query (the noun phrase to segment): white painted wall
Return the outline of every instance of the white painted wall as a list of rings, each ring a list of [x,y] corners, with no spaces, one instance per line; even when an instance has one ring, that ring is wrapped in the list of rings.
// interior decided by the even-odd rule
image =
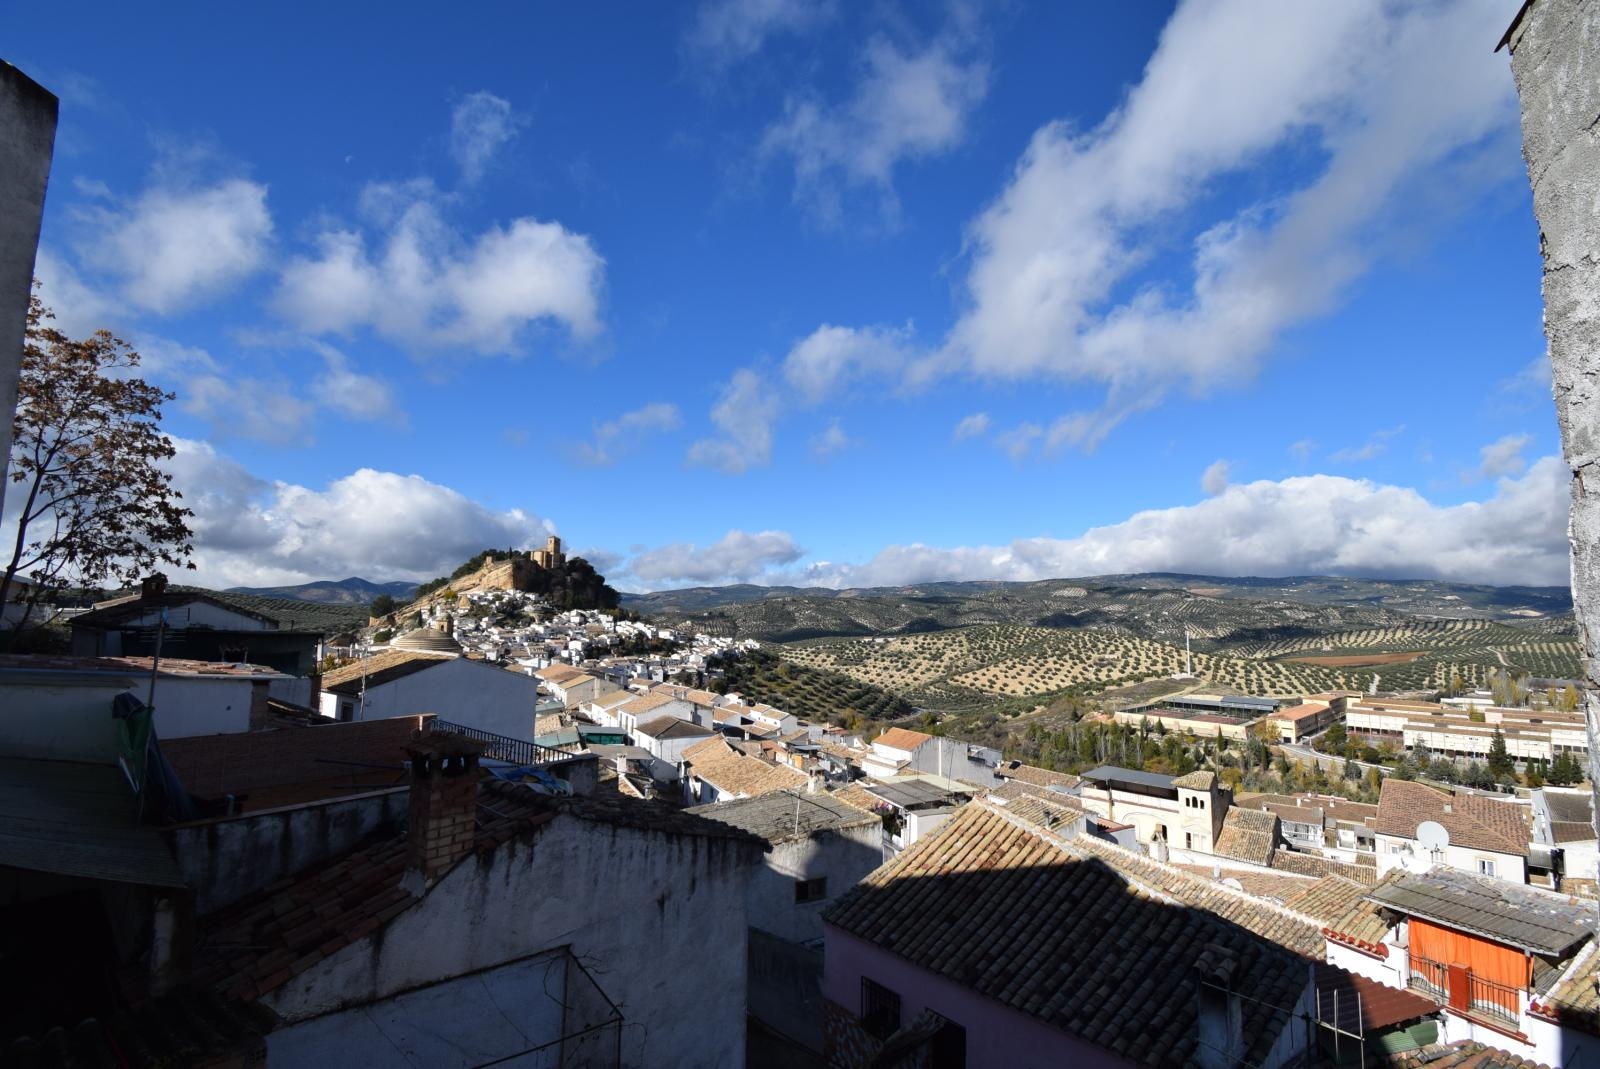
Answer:
[[[1436,863],[1480,875],[1479,862],[1483,860],[1494,862],[1494,877],[1508,882],[1522,884],[1527,882],[1526,858],[1522,856],[1469,848],[1452,844],[1445,847],[1442,858],[1436,861],[1415,840],[1394,836],[1380,834],[1375,837],[1377,870],[1380,877],[1393,869],[1400,868],[1413,872],[1426,872]]]
[[[883,863],[882,823],[874,818],[861,826],[820,832],[809,837],[773,844],[764,864],[750,881],[747,910],[749,925],[795,943],[822,938],[821,912]],[[827,878],[826,897],[808,903],[795,903],[796,881]]]
[[[0,755],[17,757],[111,763],[117,758],[116,734],[110,704],[115,695],[131,688],[134,678],[97,675],[48,681],[33,672],[14,679],[0,673]]]
[[[746,894],[753,867],[761,864],[748,845],[732,839],[679,836],[588,821],[563,813],[524,840],[509,841],[484,860],[470,856],[444,876],[427,895],[385,927],[310,968],[262,1000],[291,1023],[383,999],[407,990],[513,961],[566,943],[624,1015],[622,1064],[737,1069],[745,1063]]]
[[[321,712],[335,716],[339,702],[349,702],[357,707],[357,718],[371,720],[433,712],[442,720],[530,742],[534,736],[534,710],[537,694],[536,680],[489,664],[454,657],[387,683],[367,688],[364,712],[358,696],[343,696],[324,691]]]
[[[160,738],[172,738],[249,731],[253,681],[248,677],[158,676],[154,693],[155,727]],[[140,681],[132,690],[143,701],[148,695],[148,679]]]

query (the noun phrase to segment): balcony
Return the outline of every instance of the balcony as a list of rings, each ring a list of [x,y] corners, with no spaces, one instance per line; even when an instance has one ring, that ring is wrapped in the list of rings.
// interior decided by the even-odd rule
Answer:
[[[1410,959],[1411,988],[1461,1013],[1477,1017],[1496,1026],[1520,1031],[1523,991],[1481,978],[1464,966],[1450,965],[1413,955]]]

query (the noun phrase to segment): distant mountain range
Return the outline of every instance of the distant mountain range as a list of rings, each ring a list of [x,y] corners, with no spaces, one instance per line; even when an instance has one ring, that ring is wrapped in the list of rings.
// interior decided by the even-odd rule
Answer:
[[[410,598],[417,584],[403,581],[376,583],[357,577],[352,577],[337,581],[320,581],[293,586],[256,588],[246,587],[227,588],[232,593],[328,605],[366,605],[380,595],[386,594],[401,602]]]
[[[693,588],[623,596],[623,606],[665,622],[691,623],[754,638],[779,641],[836,636],[913,633],[984,624],[1017,624],[1058,628],[1114,627],[1181,642],[1186,622],[1209,637],[1251,641],[1284,636],[1283,631],[1308,632],[1391,625],[1417,618],[1480,619],[1512,623],[1564,617],[1572,610],[1570,591],[1563,587],[1498,587],[1427,580],[1385,580],[1341,577],[1235,578],[1165,573],[1146,573],[1026,582],[938,582],[910,586],[842,590],[744,585]]]

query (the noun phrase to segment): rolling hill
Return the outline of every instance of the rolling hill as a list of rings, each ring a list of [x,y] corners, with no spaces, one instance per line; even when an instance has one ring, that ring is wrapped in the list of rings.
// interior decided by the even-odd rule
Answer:
[[[399,601],[409,599],[417,584],[403,581],[376,583],[355,576],[339,581],[321,581],[293,586],[256,588],[242,587],[228,588],[227,593],[241,594],[285,600],[309,602],[332,605],[366,606],[379,595],[387,594]]]

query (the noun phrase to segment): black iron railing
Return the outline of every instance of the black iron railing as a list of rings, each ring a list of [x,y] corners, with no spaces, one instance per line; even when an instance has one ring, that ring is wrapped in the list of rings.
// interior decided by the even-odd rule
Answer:
[[[432,730],[466,736],[485,743],[484,756],[522,766],[546,764],[567,760],[580,755],[574,752],[497,734],[436,718],[432,722]]]
[[[1517,1026],[1521,1020],[1522,992],[1516,988],[1482,978],[1468,969],[1452,969],[1445,964],[1413,954],[1410,959],[1411,987],[1458,1010],[1466,1010],[1494,1019],[1511,1026]],[[1451,981],[1454,970],[1457,979]]]

